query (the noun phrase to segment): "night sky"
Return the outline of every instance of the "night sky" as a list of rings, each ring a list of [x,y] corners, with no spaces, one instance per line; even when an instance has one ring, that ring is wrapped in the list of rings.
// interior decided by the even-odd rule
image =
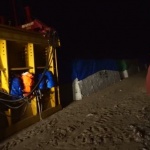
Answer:
[[[68,57],[94,57],[94,58],[118,56],[123,55],[133,56],[138,55],[142,56],[143,55],[148,54],[150,47],[150,31],[150,8],[149,10],[150,4],[149,2],[132,2],[134,1],[126,2],[111,2],[107,1],[103,2],[99,1],[84,1],[86,2],[75,0],[58,0],[15,0],[16,4],[18,24],[19,23],[21,24],[25,22],[25,16],[24,7],[28,5],[31,9],[31,14],[33,19],[38,19],[50,26],[53,26],[58,32],[62,45],[61,49],[62,53]],[[13,12],[11,0],[1,0],[5,7],[4,8],[2,4],[0,7],[0,14],[6,16],[7,19],[11,19],[13,23]]]

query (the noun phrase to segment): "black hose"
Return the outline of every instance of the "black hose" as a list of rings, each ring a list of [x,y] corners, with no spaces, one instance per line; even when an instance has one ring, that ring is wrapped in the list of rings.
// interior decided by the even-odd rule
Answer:
[[[8,93],[1,90],[0,89],[0,93],[1,93],[10,97],[19,98],[19,97],[14,95],[8,94]]]
[[[10,106],[10,105],[5,103],[5,102],[0,101],[0,103],[8,107],[9,108],[13,109],[17,109],[21,107],[26,103],[28,102],[26,101],[22,103],[18,106]]]
[[[4,117],[5,116],[13,118],[19,118],[14,116],[13,116],[5,114],[5,113],[0,111],[0,115],[1,113]],[[25,114],[25,113],[27,109],[27,107],[29,103],[27,101],[27,103],[24,110],[23,109],[23,113],[20,115],[18,116],[21,117]]]
[[[38,82],[34,87],[30,93],[26,96],[22,98],[17,99],[13,101],[8,99],[4,99],[0,98],[0,101],[9,102],[14,103],[18,102],[23,101],[31,96],[38,86],[42,80],[45,74],[49,67],[50,62],[51,64],[52,59],[52,55],[49,54],[51,52],[48,52],[48,57],[50,56],[50,58],[48,58],[47,63],[45,68],[43,72],[41,77]],[[6,94],[9,95],[11,98],[11,95],[10,94]],[[51,53],[53,53],[53,48],[52,51]],[[49,47],[50,49],[50,46]]]
[[[49,49],[47,53],[47,61],[46,66],[43,72],[41,77],[30,93],[25,97],[21,98],[18,97],[7,93],[3,91],[0,91],[0,93],[4,93],[2,94],[6,95],[10,97],[14,97],[19,99],[14,100],[10,99],[12,100],[8,99],[4,99],[0,98],[0,103],[1,103],[11,109],[18,109],[24,105],[26,104],[25,108],[22,114],[20,115],[22,116],[24,115],[27,109],[27,105],[29,104],[29,100],[33,98],[34,97],[30,97],[34,92],[42,80],[51,63],[53,59],[52,56],[54,49],[53,47],[51,53],[50,52],[50,43],[49,43],[50,41],[48,40],[48,49]],[[23,101],[25,101],[17,106],[11,106],[6,103],[7,102],[13,103],[20,102]],[[4,115],[8,117],[12,117],[12,116],[5,114],[4,113],[0,111],[0,114]]]

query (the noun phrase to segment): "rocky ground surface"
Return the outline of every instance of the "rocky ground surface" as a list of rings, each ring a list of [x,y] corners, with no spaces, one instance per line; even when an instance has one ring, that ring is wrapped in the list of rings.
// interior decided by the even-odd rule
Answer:
[[[49,117],[35,124],[12,136],[4,141],[0,143],[0,150],[82,150],[146,150],[150,150],[150,96],[148,96],[146,92],[145,85],[146,73],[139,73],[121,81],[117,83],[95,93],[79,101],[75,101],[68,106],[64,108],[60,111]]]

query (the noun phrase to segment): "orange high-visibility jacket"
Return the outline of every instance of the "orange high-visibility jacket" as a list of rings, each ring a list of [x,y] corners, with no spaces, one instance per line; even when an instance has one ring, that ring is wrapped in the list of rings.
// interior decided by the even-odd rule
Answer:
[[[24,87],[23,92],[28,92],[26,93],[31,92],[34,81],[33,80],[33,75],[31,73],[27,72],[23,73],[22,74],[22,79]]]

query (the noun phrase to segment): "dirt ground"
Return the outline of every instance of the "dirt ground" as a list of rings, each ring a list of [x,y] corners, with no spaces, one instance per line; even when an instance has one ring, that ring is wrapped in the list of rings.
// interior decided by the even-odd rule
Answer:
[[[64,108],[60,111],[49,117],[29,127],[0,143],[0,149],[3,150],[150,150],[150,96],[148,96],[146,92],[145,85],[146,73],[139,73],[121,81],[94,94],[79,101],[75,101],[68,106]]]

